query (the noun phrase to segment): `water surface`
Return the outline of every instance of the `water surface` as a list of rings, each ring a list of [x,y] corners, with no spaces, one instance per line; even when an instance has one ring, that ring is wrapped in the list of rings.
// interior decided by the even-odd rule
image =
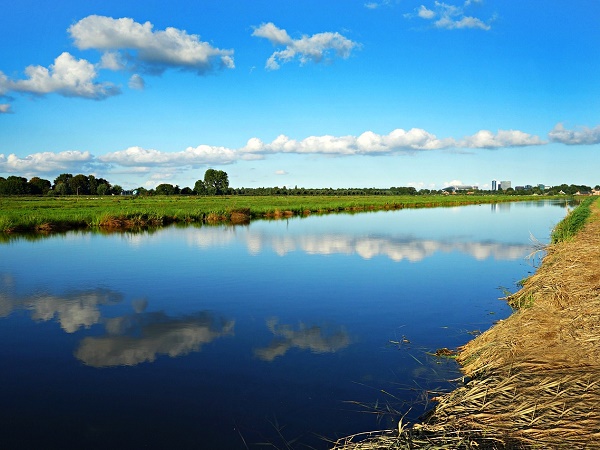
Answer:
[[[324,216],[253,222],[247,226],[170,227],[150,232],[109,234],[74,232],[38,240],[14,239],[0,245],[0,429],[4,448],[178,448],[245,449],[269,443],[280,448],[328,448],[327,439],[393,425],[394,416],[374,413],[387,405],[414,421],[428,408],[426,392],[453,387],[448,381],[458,375],[454,363],[427,355],[439,348],[460,346],[511,312],[498,298],[535,270],[535,260],[525,258],[534,251],[532,237],[546,243],[551,229],[565,214],[564,203],[536,202]]]

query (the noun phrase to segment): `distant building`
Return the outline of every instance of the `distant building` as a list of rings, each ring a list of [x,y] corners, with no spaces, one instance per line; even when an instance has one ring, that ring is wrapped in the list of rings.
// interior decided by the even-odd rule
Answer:
[[[511,181],[501,181],[500,184],[499,188],[500,188],[503,190],[507,190],[512,187]]]
[[[496,191],[497,189],[497,182],[496,180],[492,180],[492,191]]]

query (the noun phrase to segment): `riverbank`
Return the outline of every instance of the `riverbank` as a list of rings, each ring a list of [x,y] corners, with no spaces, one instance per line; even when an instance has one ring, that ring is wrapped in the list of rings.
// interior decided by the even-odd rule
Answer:
[[[123,196],[89,197],[0,197],[0,233],[45,233],[75,229],[93,229],[118,230],[160,226],[172,223],[220,223],[243,224],[255,219],[270,219],[340,212],[356,212],[427,207],[449,207],[474,204],[526,201],[536,201],[557,197],[494,195],[420,195],[416,196],[216,196],[208,197],[186,196],[159,196],[145,197]]]
[[[363,435],[338,441],[336,448],[345,450],[372,449],[536,449],[541,448],[564,449],[600,448],[600,411],[597,406],[600,398],[600,202],[594,201],[590,208],[590,216],[581,230],[572,237],[548,246],[541,266],[534,275],[524,281],[522,289],[506,299],[516,311],[508,318],[500,322],[459,350],[458,359],[464,374],[464,384],[448,394],[432,399],[438,403],[421,423],[367,436]]]

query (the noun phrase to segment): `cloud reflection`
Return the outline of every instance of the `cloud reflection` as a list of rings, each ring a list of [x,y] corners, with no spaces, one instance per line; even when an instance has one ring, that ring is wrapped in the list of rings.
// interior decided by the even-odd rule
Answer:
[[[65,332],[74,333],[83,328],[89,328],[93,325],[103,324],[106,332],[105,336],[84,338],[75,352],[75,356],[87,365],[95,367],[104,367],[122,365],[134,365],[144,362],[153,362],[160,355],[176,357],[200,350],[201,346],[223,336],[233,335],[234,320],[217,319],[207,312],[180,317],[171,317],[162,312],[146,312],[148,301],[144,299],[132,300],[133,314],[109,318],[102,317],[100,306],[115,304],[122,301],[122,295],[117,292],[105,289],[72,292],[62,296],[51,295],[46,293],[21,296],[14,293],[16,283],[11,275],[0,275],[0,318],[9,316],[13,312],[19,310],[30,310],[32,320],[39,321],[56,320]]]
[[[340,328],[333,330],[325,329],[319,326],[310,326],[300,323],[298,329],[294,330],[291,325],[282,325],[278,324],[278,319],[274,318],[267,320],[267,327],[272,332],[275,337],[268,347],[256,349],[255,354],[257,357],[265,361],[272,361],[278,357],[286,354],[290,349],[295,347],[304,350],[309,350],[314,353],[334,353],[346,347],[350,344],[350,339],[348,334],[344,329]]]
[[[497,260],[514,260],[522,258],[531,252],[533,246],[526,244],[513,244],[494,241],[463,241],[451,239],[445,240],[421,239],[410,236],[357,236],[350,234],[336,234],[332,233],[307,235],[272,235],[258,231],[253,231],[251,226],[244,235],[240,233],[239,238],[245,242],[249,252],[256,255],[266,248],[270,248],[280,256],[296,251],[302,251],[308,254],[325,255],[344,254],[349,255],[356,254],[365,259],[371,259],[378,256],[384,256],[396,262],[403,261],[418,262],[439,252],[447,253],[456,252],[467,254],[478,260],[493,258]],[[225,236],[229,239],[234,239],[231,233],[224,234],[221,229],[202,229],[200,233],[189,234],[190,243],[204,248],[221,245]]]
[[[233,335],[234,321],[217,320],[207,313],[179,318],[172,318],[161,312],[130,316],[126,316],[108,319],[105,324],[109,336],[84,338],[75,352],[75,356],[85,364],[94,367],[105,367],[122,365],[131,366],[146,362],[153,362],[160,355],[167,355],[171,357],[176,357],[200,350],[201,346],[223,336]]]
[[[101,321],[100,305],[114,304],[121,301],[122,297],[119,293],[105,289],[92,290],[71,292],[63,296],[57,296],[44,293],[20,297],[7,292],[0,293],[0,317],[5,317],[11,314],[14,310],[23,309],[31,311],[31,319],[38,321],[48,321],[56,319],[64,331],[71,334],[82,328],[88,328]]]

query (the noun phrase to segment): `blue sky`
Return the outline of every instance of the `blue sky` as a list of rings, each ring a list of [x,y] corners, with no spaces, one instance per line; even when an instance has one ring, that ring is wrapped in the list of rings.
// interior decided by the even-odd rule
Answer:
[[[597,0],[530,2],[480,0],[446,1],[260,0],[162,1],[98,0],[49,2],[0,0],[0,176],[14,175],[52,179],[61,173],[92,174],[129,188],[167,183],[193,187],[208,167],[226,171],[233,187],[285,186],[294,187],[391,187],[439,188],[458,183],[490,188],[492,179],[511,180],[513,184],[600,184],[600,4]]]

